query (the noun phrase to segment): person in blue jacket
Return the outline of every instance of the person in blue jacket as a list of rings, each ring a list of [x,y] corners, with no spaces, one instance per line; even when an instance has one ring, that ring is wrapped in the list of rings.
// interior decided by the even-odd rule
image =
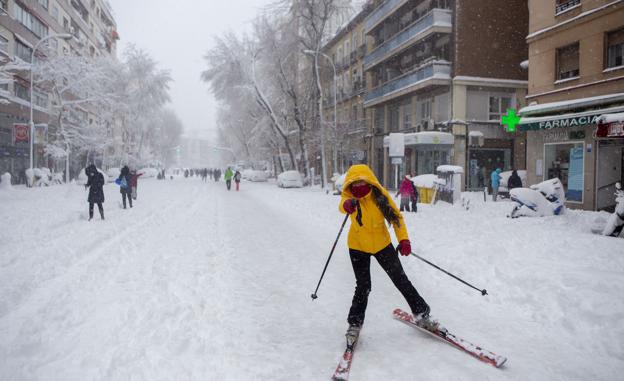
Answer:
[[[502,170],[500,168],[496,168],[491,174],[492,197],[492,201],[496,202],[498,193],[498,189],[500,184],[501,177],[500,174]]]

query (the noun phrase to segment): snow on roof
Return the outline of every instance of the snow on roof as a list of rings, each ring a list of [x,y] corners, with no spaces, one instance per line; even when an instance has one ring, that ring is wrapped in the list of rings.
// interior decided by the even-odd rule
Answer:
[[[469,134],[470,137],[482,137],[485,135],[480,131],[470,131]]]
[[[445,173],[449,172],[456,173],[463,173],[463,169],[461,166],[447,165],[441,165],[437,167],[437,172],[441,172]]]
[[[619,113],[605,114],[601,115],[598,119],[599,123],[607,123],[624,122],[624,111],[623,113]]]
[[[610,94],[584,98],[554,102],[547,103],[523,107],[519,112],[520,115],[527,116],[533,114],[541,114],[556,111],[562,111],[591,106],[620,101],[624,101],[624,93],[613,93],[615,94]]]
[[[528,69],[529,65],[529,60],[525,60],[520,63],[520,67],[524,69]]]
[[[616,5],[623,2],[624,0],[616,0],[611,2],[600,7],[595,8],[582,13],[574,17],[549,27],[541,29],[528,35],[525,39],[530,39],[542,34],[563,26],[574,22],[580,19],[607,8],[611,6]]]

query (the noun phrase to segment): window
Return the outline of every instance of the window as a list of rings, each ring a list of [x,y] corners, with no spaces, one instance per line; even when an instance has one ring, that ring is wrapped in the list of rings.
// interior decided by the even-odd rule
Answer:
[[[47,36],[48,32],[48,27],[26,10],[17,3],[15,3],[14,6],[15,19],[35,34],[37,37],[42,38]]]
[[[556,2],[556,6],[555,13],[558,14],[564,12],[577,5],[580,4],[581,0],[557,0]]]
[[[392,105],[390,106],[389,107],[389,131],[391,132],[398,131],[399,129],[399,112],[400,108],[399,105]]]
[[[33,100],[34,104],[38,106],[43,108],[47,108],[48,106],[48,95],[42,92],[35,90],[33,93]]]
[[[611,32],[607,34],[607,61],[606,59],[607,68],[611,68],[615,67],[624,66],[624,28],[616,31]]]
[[[417,111],[417,131],[432,129],[434,126],[429,126],[431,118],[432,100],[430,99],[426,99],[418,102]]]
[[[564,187],[567,201],[574,202],[583,202],[584,174],[584,145],[581,141],[577,143],[567,143],[545,144],[544,153],[546,170],[544,176],[548,179],[559,178]]]
[[[52,49],[55,53],[58,52],[58,40],[54,38],[51,38],[51,39],[47,41],[49,41],[49,45],[50,49]]]
[[[30,101],[29,88],[28,88],[17,82],[14,82],[14,92],[17,97],[27,101]]]
[[[412,128],[411,118],[412,110],[411,100],[403,105],[403,129],[404,129],[408,130]]]
[[[27,62],[31,62],[31,59],[32,49],[24,44],[18,40],[16,40],[15,43],[15,55],[21,59]]]
[[[38,2],[43,8],[48,9],[48,0],[38,0]]]
[[[557,80],[561,80],[579,77],[579,43],[577,43],[564,47],[557,49]]]
[[[506,115],[507,109],[512,108],[512,98],[503,96],[490,96],[489,101],[489,121],[495,121],[500,122],[503,115]]]
[[[0,35],[0,53],[4,53],[4,54],[8,55],[8,39]]]
[[[374,117],[374,122],[375,132],[380,133],[384,132],[385,116],[385,110],[384,106],[379,107],[375,108]]]
[[[51,10],[51,14],[55,21],[59,22],[59,10],[57,6],[55,5],[54,4]]]

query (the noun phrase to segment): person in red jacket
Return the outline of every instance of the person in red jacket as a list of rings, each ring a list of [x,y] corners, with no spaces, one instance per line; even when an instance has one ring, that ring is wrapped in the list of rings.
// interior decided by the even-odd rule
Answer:
[[[410,207],[409,205],[414,196],[414,188],[413,184],[408,175],[406,175],[401,183],[399,190],[395,196],[401,195],[400,202],[400,212],[405,211],[410,212]]]
[[[137,194],[138,178],[144,174],[142,173],[138,173],[134,170],[131,174],[131,178],[130,183],[132,199],[136,200],[137,198]]]

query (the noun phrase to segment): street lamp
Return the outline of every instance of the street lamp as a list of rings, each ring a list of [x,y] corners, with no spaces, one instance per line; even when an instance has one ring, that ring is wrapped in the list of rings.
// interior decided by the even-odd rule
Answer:
[[[30,81],[30,147],[30,167],[31,171],[33,170],[34,160],[34,123],[33,110],[34,70],[33,71],[35,53],[37,49],[43,42],[53,38],[59,38],[64,40],[68,40],[74,37],[68,33],[64,33],[62,34],[52,34],[45,37],[39,40],[35,45],[32,50],[31,54]],[[68,158],[69,163],[69,152],[67,152]],[[67,179],[69,175],[67,172]]]
[[[334,74],[334,129],[337,130],[337,78],[335,65],[332,59],[326,54],[317,50],[318,51],[308,50],[303,50],[303,54],[313,55],[315,59],[315,68],[317,80],[317,84],[320,94],[319,113],[321,128],[321,141],[322,175],[322,186],[325,187],[327,176],[325,149],[325,132],[323,120],[322,91],[318,67],[318,55],[320,54],[326,58],[331,64]]]

